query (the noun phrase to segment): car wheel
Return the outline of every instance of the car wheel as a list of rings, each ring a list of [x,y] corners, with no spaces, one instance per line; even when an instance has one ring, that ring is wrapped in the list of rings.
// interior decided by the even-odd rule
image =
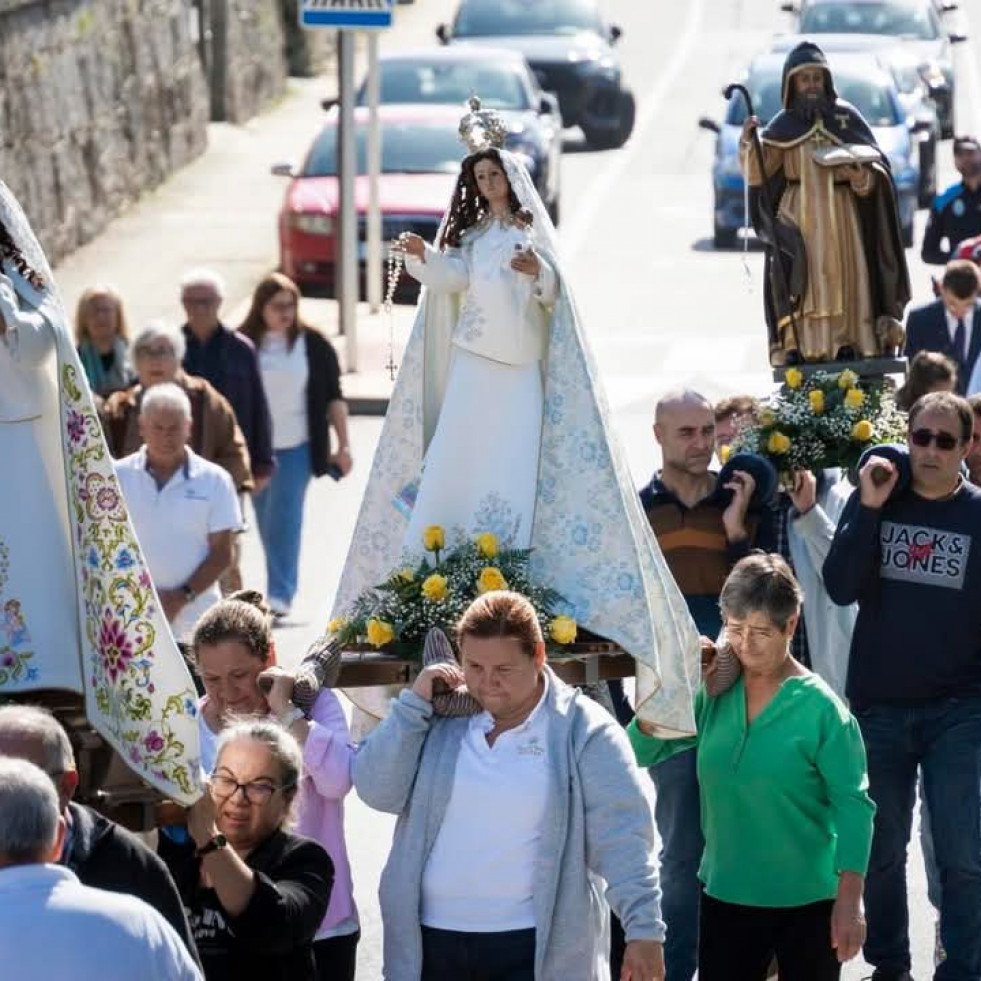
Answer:
[[[909,224],[902,227],[901,234],[902,243],[905,248],[911,248],[914,244],[914,225],[912,221]]]
[[[713,241],[715,249],[731,249],[736,246],[738,233],[736,229],[728,228],[715,224],[714,226]]]
[[[600,150],[615,149],[623,146],[629,138],[634,129],[636,113],[636,104],[633,94],[628,90],[622,90],[619,96],[618,107],[618,119],[615,126],[596,127],[584,122],[580,124],[583,130],[588,146],[592,149]]]

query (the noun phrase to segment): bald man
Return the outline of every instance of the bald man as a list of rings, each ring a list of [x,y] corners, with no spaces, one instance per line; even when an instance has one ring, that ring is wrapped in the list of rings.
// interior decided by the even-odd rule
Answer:
[[[642,505],[671,571],[686,600],[700,633],[714,639],[722,627],[717,598],[732,566],[755,546],[771,551],[775,546],[772,512],[751,513],[750,507],[755,485],[752,475],[739,471],[722,487],[716,474],[709,469],[715,448],[716,424],[713,404],[698,392],[683,390],[664,395],[655,408],[654,434],[662,453],[662,468],[641,492]],[[697,874],[703,848],[694,749],[650,768],[657,790],[655,815],[663,845],[661,855],[662,911],[668,929],[665,950],[667,981],[691,981],[697,966],[698,914],[700,887]]]

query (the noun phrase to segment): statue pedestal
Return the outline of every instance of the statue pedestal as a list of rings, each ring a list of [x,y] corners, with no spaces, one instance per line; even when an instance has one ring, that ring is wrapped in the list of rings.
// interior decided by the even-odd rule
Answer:
[[[884,356],[880,357],[843,361],[802,363],[773,368],[773,380],[779,383],[784,383],[786,371],[793,368],[801,372],[805,379],[819,372],[834,374],[847,370],[854,372],[861,381],[881,381],[886,375],[901,375],[904,380],[907,373],[908,359],[901,357]]]

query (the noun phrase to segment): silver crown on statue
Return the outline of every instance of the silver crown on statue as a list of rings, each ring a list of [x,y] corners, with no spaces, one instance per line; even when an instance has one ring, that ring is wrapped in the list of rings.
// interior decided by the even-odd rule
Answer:
[[[476,153],[489,148],[503,148],[508,128],[501,116],[493,110],[482,109],[480,99],[473,95],[468,101],[469,111],[461,120],[459,127],[459,136],[470,154]]]

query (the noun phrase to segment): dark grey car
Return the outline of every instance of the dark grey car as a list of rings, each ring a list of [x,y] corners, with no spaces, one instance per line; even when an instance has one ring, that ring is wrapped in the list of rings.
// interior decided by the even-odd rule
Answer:
[[[589,147],[599,149],[619,147],[628,139],[633,129],[635,114],[634,97],[622,84],[620,57],[615,45],[621,36],[620,28],[605,23],[594,0],[462,0],[451,26],[440,25],[436,34],[444,44],[488,44],[518,51],[524,56],[543,88],[558,95],[564,126],[581,126]]]

